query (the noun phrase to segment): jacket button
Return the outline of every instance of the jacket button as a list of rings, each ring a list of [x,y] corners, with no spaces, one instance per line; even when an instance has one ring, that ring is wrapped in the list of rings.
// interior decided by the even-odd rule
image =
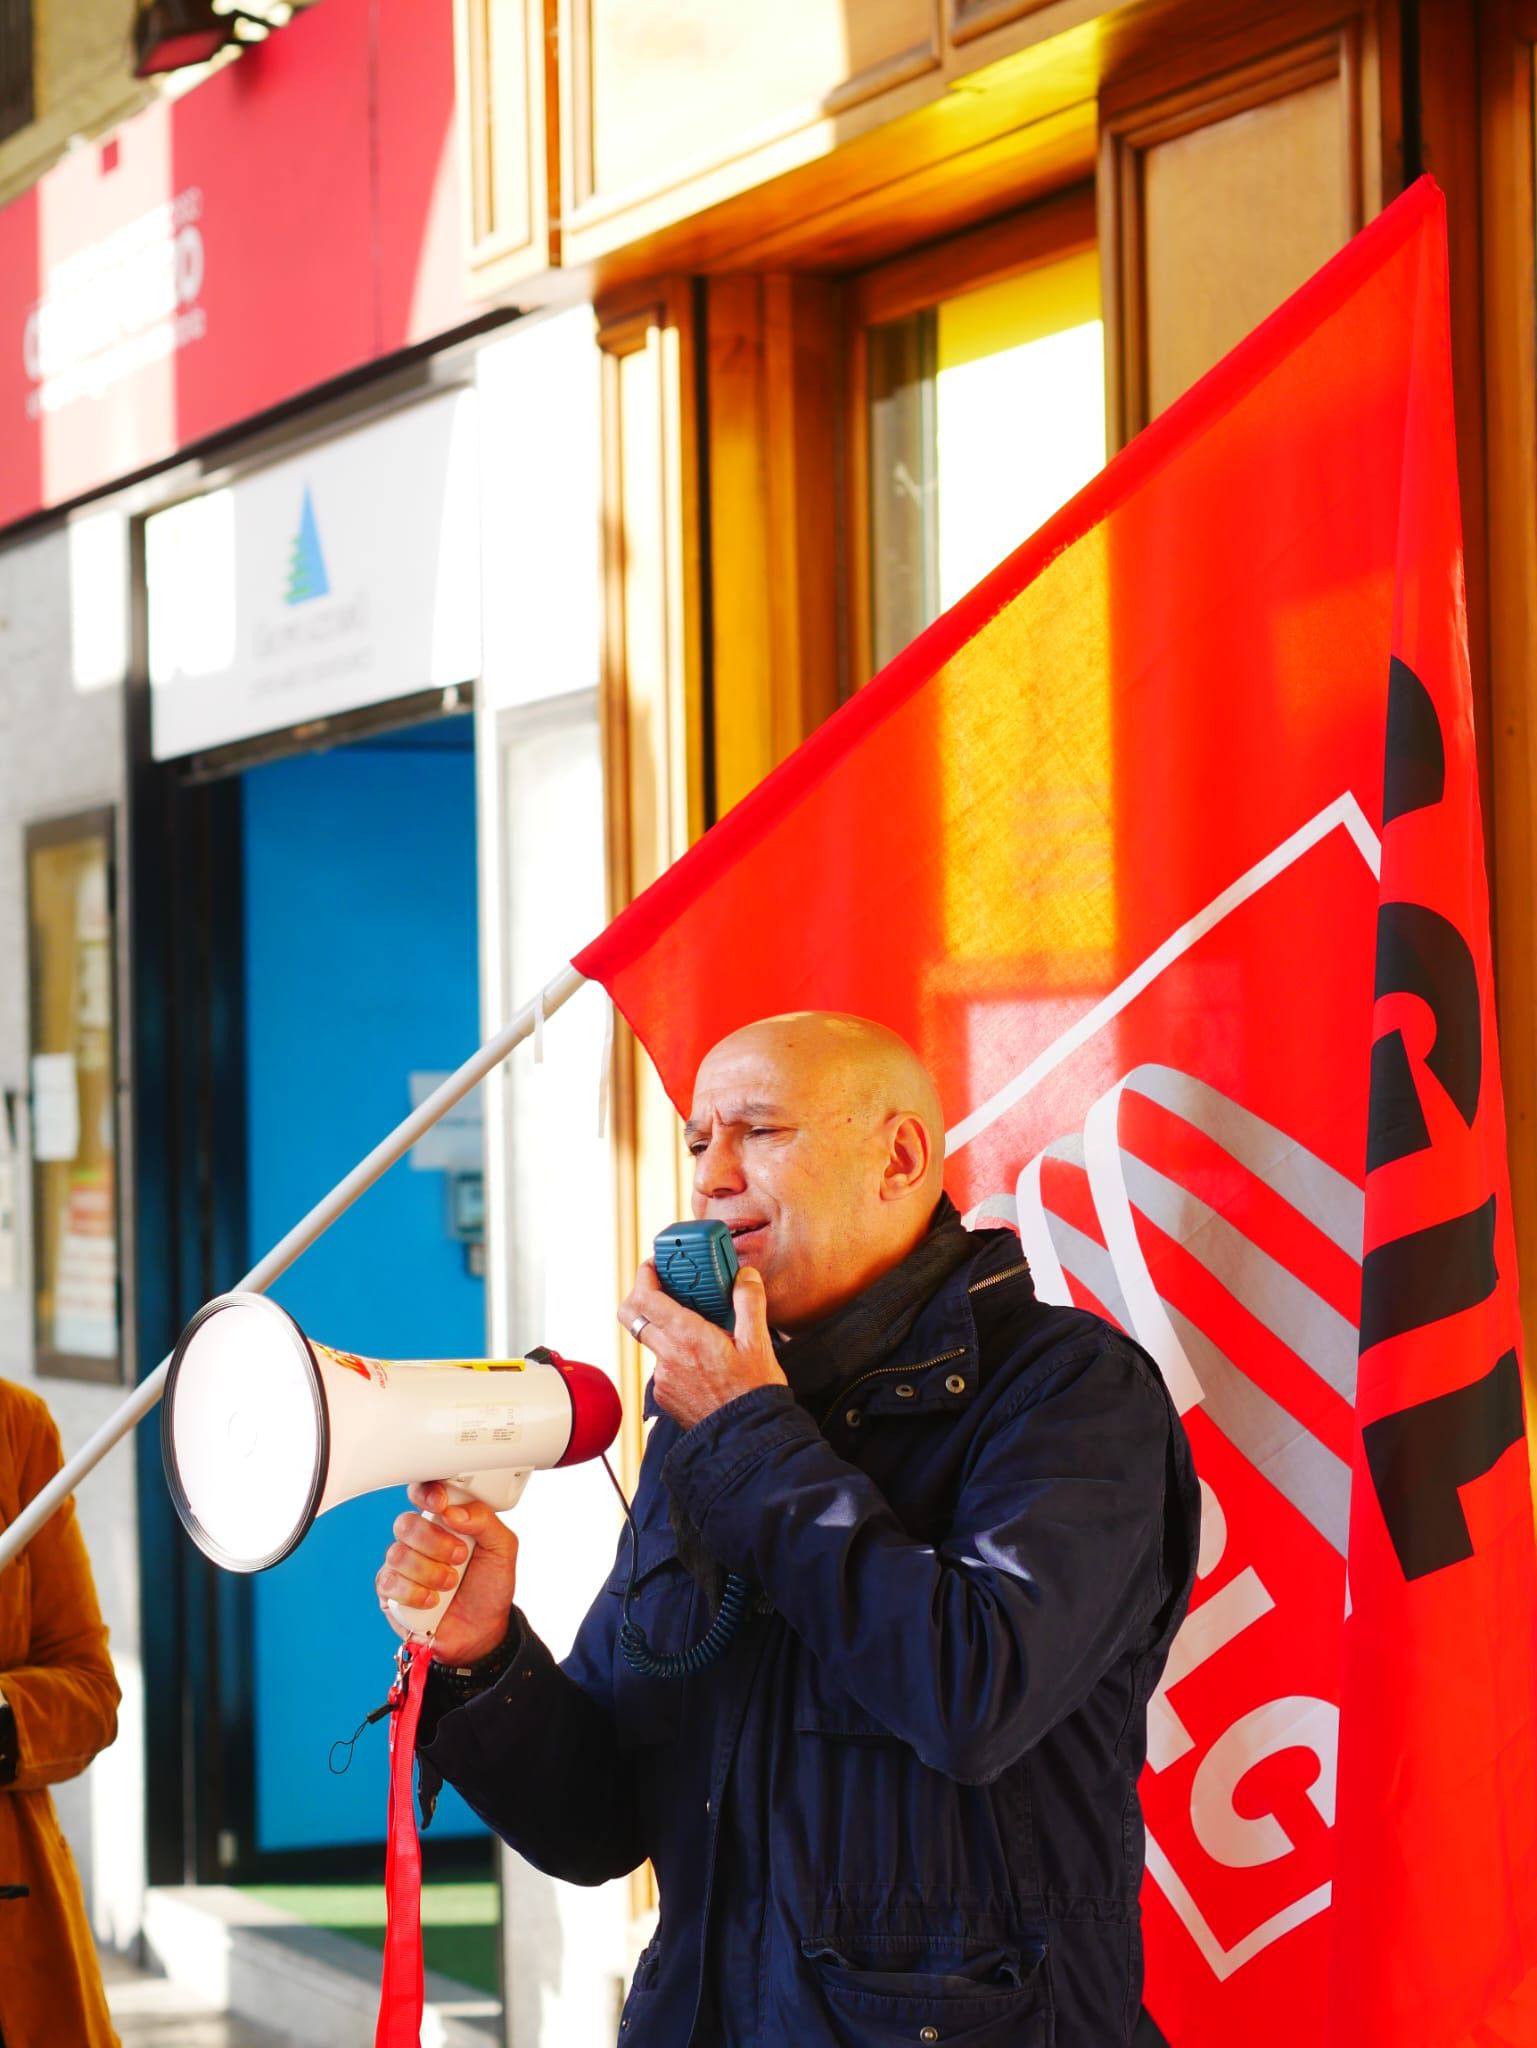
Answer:
[[[851,1428],[858,1427],[861,1421],[861,1412],[858,1408],[852,1407],[845,1412],[845,1422]]]
[[[915,1389],[910,1383],[900,1383],[894,1389],[896,1396],[902,1399],[912,1399],[915,1395]]]
[[[931,2025],[926,2025],[919,2030],[919,2039],[924,2042],[935,2042],[940,2038],[937,2029]]]
[[[946,1377],[944,1384],[947,1391],[952,1394],[959,1394],[965,1391],[966,1381],[963,1375],[959,1373],[953,1373]]]

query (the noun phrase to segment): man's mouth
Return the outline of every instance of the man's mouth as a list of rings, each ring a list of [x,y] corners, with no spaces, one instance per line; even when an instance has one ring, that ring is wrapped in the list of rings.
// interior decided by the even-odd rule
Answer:
[[[742,1252],[760,1248],[766,1239],[768,1227],[767,1223],[757,1219],[749,1219],[743,1222],[728,1224],[734,1248],[740,1257]]]

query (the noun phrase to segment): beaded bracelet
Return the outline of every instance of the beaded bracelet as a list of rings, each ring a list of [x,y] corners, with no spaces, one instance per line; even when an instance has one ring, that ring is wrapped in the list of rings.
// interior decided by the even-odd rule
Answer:
[[[471,1664],[457,1667],[434,1659],[430,1669],[433,1680],[461,1699],[466,1699],[492,1686],[511,1662],[523,1640],[521,1619],[514,1613],[509,1619],[507,1630],[496,1648]]]

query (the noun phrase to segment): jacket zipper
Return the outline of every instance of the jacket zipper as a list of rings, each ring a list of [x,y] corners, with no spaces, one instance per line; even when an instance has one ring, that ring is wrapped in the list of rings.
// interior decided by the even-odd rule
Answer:
[[[839,1391],[824,1413],[824,1421],[838,1402],[843,1400],[868,1379],[890,1373],[916,1374],[966,1355],[967,1346],[956,1347],[914,1365],[890,1365],[868,1370]],[[1021,1261],[1018,1265],[969,1285],[966,1293],[971,1295],[1030,1270],[1028,1261]]]
[[[1030,1270],[1028,1261],[1022,1261],[1020,1264],[972,1284],[967,1288],[968,1295],[987,1289]]]

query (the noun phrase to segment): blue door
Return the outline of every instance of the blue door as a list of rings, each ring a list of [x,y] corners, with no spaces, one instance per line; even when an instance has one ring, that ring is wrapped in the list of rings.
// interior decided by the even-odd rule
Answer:
[[[473,721],[461,717],[247,770],[242,787],[249,1223],[253,1256],[266,1249],[409,1110],[409,1075],[456,1066],[479,1041]],[[407,1505],[403,1491],[370,1495],[323,1515],[293,1557],[253,1581],[256,1852],[263,1855],[368,1844],[383,1839],[385,1807],[384,1724],[365,1732],[346,1776],[329,1772],[328,1748],[386,1696],[394,1644],[371,1586],[395,1514]],[[468,1270],[465,1245],[449,1235],[444,1175],[399,1163],[270,1290],[308,1332],[340,1348],[386,1356],[479,1356],[484,1349],[484,1282]],[[485,1832],[460,1799],[445,1791],[432,1838]]]

